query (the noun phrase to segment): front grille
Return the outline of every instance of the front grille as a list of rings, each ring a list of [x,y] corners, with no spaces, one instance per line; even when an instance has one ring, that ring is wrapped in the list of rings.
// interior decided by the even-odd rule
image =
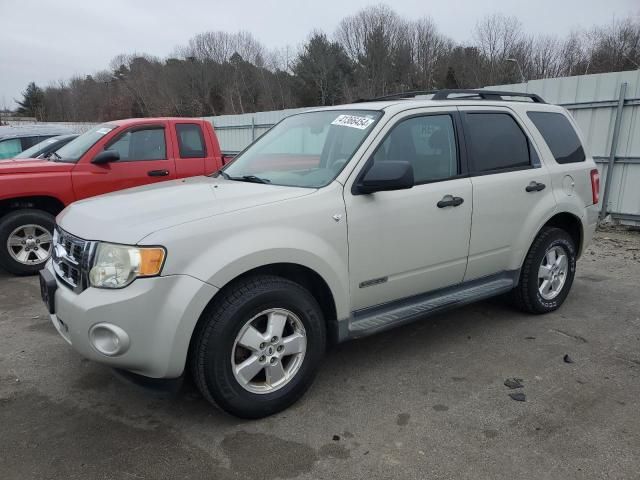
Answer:
[[[54,237],[52,260],[55,273],[62,283],[74,291],[79,293],[88,287],[88,279],[87,279],[92,243],[72,235],[56,226]]]

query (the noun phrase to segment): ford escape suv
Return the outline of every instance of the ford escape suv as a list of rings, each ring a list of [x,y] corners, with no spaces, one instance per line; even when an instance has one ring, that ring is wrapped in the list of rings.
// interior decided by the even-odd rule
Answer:
[[[591,239],[597,224],[599,177],[594,161],[586,155],[575,122],[563,108],[547,104],[535,95],[479,90],[405,94],[297,114],[281,121],[216,174],[139,187],[73,203],[57,216],[52,258],[41,273],[42,295],[58,333],[84,357],[145,378],[174,379],[189,371],[205,398],[240,417],[257,418],[282,410],[297,400],[310,387],[328,343],[362,337],[416,320],[431,313],[508,292],[518,307],[535,315],[559,309],[569,293],[574,278],[577,259]]]

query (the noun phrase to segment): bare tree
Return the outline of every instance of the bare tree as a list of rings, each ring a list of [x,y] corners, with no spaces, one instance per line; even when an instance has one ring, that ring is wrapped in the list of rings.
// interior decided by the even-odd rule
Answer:
[[[165,59],[137,53],[125,53],[113,58],[107,70],[54,83],[43,89],[43,99],[37,115],[47,120],[95,121],[134,116],[168,115],[199,116],[249,112],[318,104],[325,105],[412,89],[471,88],[521,81],[520,70],[527,79],[640,69],[640,17],[630,17],[585,30],[575,30],[565,37],[525,35],[518,19],[497,14],[481,18],[473,33],[473,41],[467,44],[456,43],[439,32],[436,24],[428,17],[409,20],[402,18],[388,6],[379,5],[366,8],[341,20],[332,39],[317,31],[300,47],[268,50],[251,33],[218,31],[199,33]]]
[[[477,23],[474,34],[475,44],[483,60],[483,64],[481,82],[488,85],[512,81],[513,77],[512,73],[514,66],[506,62],[510,58],[515,58],[523,61],[522,52],[526,50],[525,44],[526,40],[522,32],[522,25],[516,17],[507,17],[501,14],[494,14],[484,18]]]
[[[592,41],[592,49],[590,63],[590,72],[595,73],[609,71],[615,71],[640,68],[640,18],[636,17],[613,22],[607,26],[593,28],[589,35]]]
[[[399,50],[406,47],[408,40],[407,23],[388,7],[384,5],[369,7],[352,16],[344,18],[340,23],[335,35],[336,39],[343,47],[347,54],[359,67],[356,72],[356,95],[363,97],[370,97],[390,93],[395,87],[393,77],[399,73],[397,69],[400,65],[394,65],[393,61]]]
[[[420,88],[429,89],[435,88],[437,84],[438,64],[446,57],[450,50],[452,44],[451,40],[441,35],[431,17],[424,17],[409,24],[409,32],[413,61],[416,67],[417,83]]]

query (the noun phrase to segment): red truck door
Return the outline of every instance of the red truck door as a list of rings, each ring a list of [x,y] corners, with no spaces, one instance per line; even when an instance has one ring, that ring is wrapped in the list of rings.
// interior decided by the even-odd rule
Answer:
[[[213,173],[216,170],[207,171],[207,165],[211,164],[215,154],[213,146],[208,144],[205,139],[205,134],[200,123],[185,121],[178,121],[173,124],[172,131],[175,135],[174,147],[175,151],[176,175],[179,178]]]
[[[97,165],[91,163],[91,158],[85,159],[76,165],[72,173],[73,186],[77,199],[85,198],[101,194],[146,184],[158,182],[176,178],[175,162],[171,154],[173,150],[170,137],[164,124],[148,124],[132,127],[124,130],[106,143],[104,147],[93,154],[94,156],[102,150],[116,150],[121,157],[118,161]]]

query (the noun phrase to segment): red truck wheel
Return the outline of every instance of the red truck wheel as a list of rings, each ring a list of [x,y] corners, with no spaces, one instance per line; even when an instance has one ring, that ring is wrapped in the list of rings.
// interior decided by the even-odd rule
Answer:
[[[0,219],[0,267],[15,275],[32,275],[37,273],[44,265],[50,256],[53,248],[53,231],[56,219],[50,214],[41,210],[31,209],[24,209],[11,212]]]

